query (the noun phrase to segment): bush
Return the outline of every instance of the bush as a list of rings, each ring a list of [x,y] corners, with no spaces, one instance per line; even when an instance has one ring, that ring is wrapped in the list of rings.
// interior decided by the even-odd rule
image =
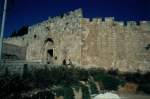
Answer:
[[[140,91],[142,91],[146,93],[150,93],[150,83],[149,85],[150,81],[150,72],[148,72],[144,74],[141,74],[139,71],[135,73],[128,73],[124,74],[120,75],[122,74],[118,75],[127,82],[132,82],[138,85],[139,86],[138,89]]]
[[[2,87],[0,90],[1,92],[5,92],[5,95],[9,95],[8,96],[12,93],[17,93],[26,92],[33,89],[37,88],[41,89],[50,88],[50,89],[55,86],[62,86],[62,89],[60,88],[53,91],[56,92],[56,95],[64,95],[66,98],[69,94],[70,95],[69,98],[70,99],[73,97],[73,93],[71,87],[72,86],[82,87],[83,95],[83,99],[90,99],[90,94],[87,86],[85,85],[80,83],[80,81],[87,82],[90,84],[91,88],[92,94],[98,93],[98,91],[94,82],[97,81],[97,82],[101,82],[105,89],[111,90],[115,90],[117,89],[119,85],[124,84],[125,81],[121,79],[123,79],[123,76],[122,78],[118,78],[115,76],[110,74],[113,73],[114,75],[114,72],[109,73],[104,70],[95,68],[87,69],[80,68],[76,67],[71,67],[63,66],[63,65],[58,67],[54,66],[49,67],[49,69],[46,65],[44,68],[37,69],[33,69],[33,71],[29,70],[28,65],[24,65],[23,69],[23,73],[22,76],[20,76],[10,75],[8,68],[3,78],[4,79],[0,79],[0,83],[1,85],[6,84],[2,82],[10,82],[5,89],[5,91]],[[140,83],[145,82],[146,82],[144,79],[149,77],[149,74],[145,74],[142,78],[142,76],[137,76],[143,79]],[[125,80],[127,79],[132,80],[131,78],[135,77],[132,75],[125,75]],[[145,88],[145,86],[140,86],[142,87],[139,89],[143,90],[142,88]],[[14,88],[15,90],[11,89]]]
[[[66,86],[62,89],[64,89],[64,99],[74,99],[74,94],[72,88],[70,86]]]
[[[103,83],[105,89],[110,90],[116,90],[117,89],[119,85],[121,85],[125,83],[126,82],[121,79],[117,78],[116,77],[109,74],[105,71],[104,70],[96,69],[91,69],[90,71],[89,69],[89,74],[93,77],[95,81],[98,81]]]
[[[150,83],[145,83],[147,84],[143,84],[139,85],[139,88],[137,88],[145,93],[150,94]]]
[[[26,91],[27,91],[32,89],[32,87],[30,87],[28,82],[26,82],[26,80],[21,79],[21,78],[19,74],[14,74],[6,78],[1,78],[0,81],[1,86],[0,87],[0,97],[2,98],[6,98],[10,96],[12,93],[13,97],[18,98],[19,98],[21,94],[19,93]]]
[[[34,81],[36,85],[36,87],[40,88],[44,88],[48,87],[52,79],[55,79],[51,77],[50,76],[49,69],[47,69],[46,67],[43,69],[35,69],[33,73],[34,77]],[[54,77],[55,77],[55,76],[54,75]]]
[[[90,82],[91,94],[98,94],[98,90],[94,82]]]
[[[88,87],[84,86],[82,86],[82,99],[91,99]]]

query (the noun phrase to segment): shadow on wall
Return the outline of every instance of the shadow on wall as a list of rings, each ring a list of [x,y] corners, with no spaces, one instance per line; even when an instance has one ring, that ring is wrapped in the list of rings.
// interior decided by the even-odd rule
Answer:
[[[4,43],[3,42],[2,53],[2,59],[7,60],[26,60],[26,52],[27,48],[26,47],[22,47],[10,44]]]

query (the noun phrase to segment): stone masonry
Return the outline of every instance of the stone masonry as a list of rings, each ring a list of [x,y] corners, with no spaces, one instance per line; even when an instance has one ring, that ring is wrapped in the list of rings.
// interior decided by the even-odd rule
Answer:
[[[27,47],[26,54],[26,61],[33,62],[38,62],[52,64],[61,64],[65,61],[67,63],[71,63],[85,68],[98,67],[108,69],[112,68],[114,69],[118,69],[122,71],[150,70],[150,21],[140,21],[140,25],[133,21],[128,21],[126,25],[124,25],[124,22],[117,21],[112,17],[108,17],[104,19],[100,18],[95,18],[91,19],[83,17],[81,8],[69,13],[62,16],[58,16],[47,20],[29,27],[28,34],[20,37],[16,37],[4,39],[4,43],[13,44],[22,47]]]

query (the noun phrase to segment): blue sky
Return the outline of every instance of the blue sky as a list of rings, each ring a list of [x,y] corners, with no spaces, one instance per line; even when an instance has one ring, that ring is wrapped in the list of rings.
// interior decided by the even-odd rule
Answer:
[[[86,17],[92,18],[95,17],[106,17],[113,16],[118,20],[126,21],[127,20],[133,20],[137,21],[142,20],[150,20],[150,0],[8,0],[8,4],[7,15],[5,30],[5,37],[9,36],[14,30],[18,30],[21,26],[26,25],[30,25],[35,24],[42,21],[42,20],[46,20],[50,15],[52,17],[57,16],[63,13],[80,8],[84,9],[83,10],[83,15]],[[0,0],[0,20],[2,17],[3,1],[5,0]]]

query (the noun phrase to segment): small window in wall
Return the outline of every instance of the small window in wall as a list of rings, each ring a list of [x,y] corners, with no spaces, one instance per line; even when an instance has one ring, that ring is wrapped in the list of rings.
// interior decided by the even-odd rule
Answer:
[[[37,35],[34,35],[34,39],[38,38],[37,37]]]
[[[55,60],[57,60],[57,56],[55,56]]]
[[[70,23],[66,22],[66,26],[67,25]]]
[[[149,50],[150,48],[150,44],[146,44],[148,45],[144,48],[147,50]]]
[[[46,30],[49,31],[50,30],[49,27],[46,27]]]

